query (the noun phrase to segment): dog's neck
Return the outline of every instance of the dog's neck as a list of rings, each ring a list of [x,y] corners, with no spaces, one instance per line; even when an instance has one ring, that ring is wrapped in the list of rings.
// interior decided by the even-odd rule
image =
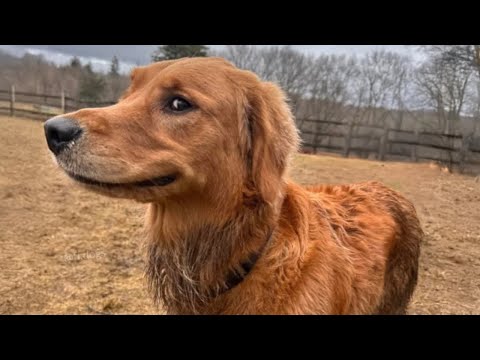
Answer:
[[[220,211],[208,207],[204,202],[192,200],[187,204],[172,201],[167,204],[149,204],[146,221],[147,239],[147,279],[156,302],[164,306],[169,313],[200,313],[212,304],[225,288],[229,272],[235,271],[252,254],[262,249],[269,237],[278,219],[278,207],[261,203],[253,207],[239,205]],[[222,219],[218,214],[230,214]]]

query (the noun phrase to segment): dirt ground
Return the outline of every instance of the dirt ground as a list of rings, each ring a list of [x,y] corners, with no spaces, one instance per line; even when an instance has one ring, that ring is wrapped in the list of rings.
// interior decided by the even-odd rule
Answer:
[[[127,201],[113,200],[87,192],[75,186],[55,167],[46,146],[41,121],[0,117],[0,314],[139,314],[162,313],[151,305],[143,277],[142,227],[143,205]],[[472,177],[450,174],[431,164],[388,163],[326,156],[297,155],[291,176],[300,183],[342,183],[378,180],[406,195],[416,206],[427,236],[423,245],[419,283],[408,313],[413,314],[480,314],[480,184]]]

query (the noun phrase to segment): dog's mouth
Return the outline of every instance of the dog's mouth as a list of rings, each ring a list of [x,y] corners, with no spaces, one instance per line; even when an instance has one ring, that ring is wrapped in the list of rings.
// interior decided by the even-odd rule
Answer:
[[[174,182],[178,178],[177,174],[173,174],[165,176],[158,177],[146,180],[133,182],[123,183],[111,183],[103,182],[69,172],[67,173],[70,177],[76,181],[84,184],[108,188],[123,187],[147,187],[166,186]]]

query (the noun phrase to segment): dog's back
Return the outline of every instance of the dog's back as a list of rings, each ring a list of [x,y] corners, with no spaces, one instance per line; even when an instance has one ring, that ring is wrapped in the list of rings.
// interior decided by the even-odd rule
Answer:
[[[342,276],[347,282],[336,284],[341,288],[345,286],[344,304],[339,303],[338,312],[361,313],[367,307],[376,306],[371,312],[381,314],[404,314],[417,282],[420,245],[423,233],[413,205],[400,194],[377,182],[368,182],[359,184],[334,186],[325,185],[308,187],[312,203],[317,207],[317,220],[322,228],[330,228],[330,231],[322,230],[322,235],[331,234],[331,240],[336,243],[336,251],[343,254],[340,257]],[[357,303],[352,303],[348,298],[356,299]],[[338,300],[343,297],[337,295]]]

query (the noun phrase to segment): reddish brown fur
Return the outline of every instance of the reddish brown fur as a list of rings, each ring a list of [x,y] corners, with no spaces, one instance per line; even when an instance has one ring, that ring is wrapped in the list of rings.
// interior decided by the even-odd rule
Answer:
[[[285,174],[291,155],[298,149],[298,138],[293,119],[282,92],[276,85],[260,81],[254,74],[240,70],[218,57],[162,62],[134,70],[132,84],[118,104],[107,108],[81,110],[65,116],[78,121],[85,131],[81,139],[71,148],[57,157],[58,164],[67,171],[103,182],[129,183],[175,173],[180,176],[174,183],[163,187],[140,188],[133,186],[107,187],[86,185],[89,189],[111,196],[129,198],[149,203],[146,221],[148,257],[147,276],[155,299],[163,304],[168,313],[211,314],[400,314],[405,312],[416,283],[419,251],[422,231],[413,206],[399,194],[376,182],[352,185],[301,187],[288,180]],[[212,290],[220,289],[228,272],[265,243],[271,229],[274,233],[264,252],[249,275],[236,287],[220,295],[212,295]],[[181,115],[166,112],[162,106],[169,95],[181,95],[196,105],[196,109]]]

